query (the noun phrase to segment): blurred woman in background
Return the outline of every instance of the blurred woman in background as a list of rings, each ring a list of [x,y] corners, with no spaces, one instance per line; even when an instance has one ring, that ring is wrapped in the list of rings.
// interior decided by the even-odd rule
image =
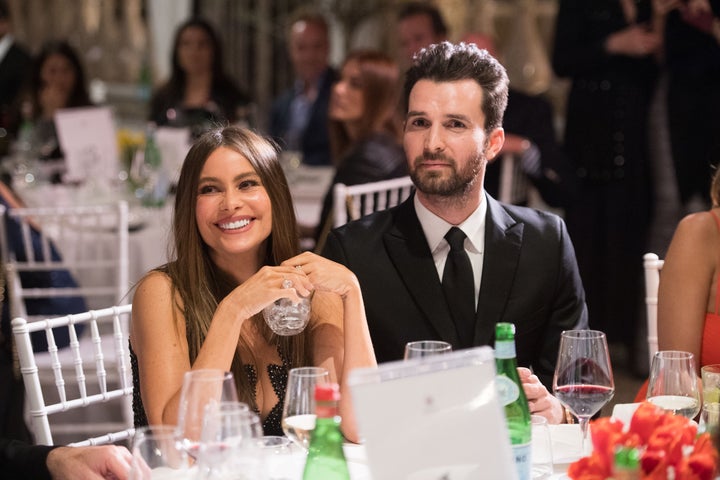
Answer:
[[[224,122],[233,123],[240,121],[248,121],[250,97],[238,88],[234,82],[224,71],[222,48],[219,38],[210,24],[202,19],[194,18],[187,21],[178,28],[175,36],[172,57],[171,78],[154,93],[150,103],[149,119],[159,125],[190,127],[194,138],[215,124]]]
[[[30,122],[34,127],[33,142],[39,153],[39,158],[61,158],[62,154],[57,140],[53,115],[60,109],[89,106],[92,104],[89,97],[84,70],[78,55],[66,41],[52,41],[44,45],[34,61],[29,85],[20,102],[21,131],[23,127],[22,123]]]
[[[326,194],[316,236],[316,252],[320,249],[327,233],[332,226],[333,208],[346,208],[343,206],[333,206],[333,186],[337,183],[352,185],[384,180],[407,175],[407,166],[400,140],[401,122],[398,113],[398,103],[400,87],[400,74],[398,66],[392,58],[381,52],[368,50],[358,50],[349,54],[342,67],[340,78],[333,88],[328,112],[330,137],[333,160],[337,169],[331,186]]]

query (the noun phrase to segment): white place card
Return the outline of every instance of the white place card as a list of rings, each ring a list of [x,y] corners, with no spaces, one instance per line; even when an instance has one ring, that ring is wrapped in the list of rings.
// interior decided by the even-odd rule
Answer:
[[[359,369],[351,372],[349,380],[358,428],[363,439],[372,478],[376,480],[475,480],[480,478],[491,480],[508,480],[517,478],[504,416],[495,387],[495,362],[492,348],[479,347],[446,354],[400,362],[392,362],[379,365],[377,369]]]
[[[66,168],[65,181],[83,181],[89,178],[101,180],[113,180],[117,178],[119,167],[119,158],[115,126],[112,113],[109,107],[85,107],[59,110],[54,117],[58,140],[64,154]]]
[[[178,179],[181,168],[185,158],[191,146],[190,135],[190,128],[158,127],[155,133],[156,142],[160,150],[163,164],[169,176],[172,183],[176,184]]]

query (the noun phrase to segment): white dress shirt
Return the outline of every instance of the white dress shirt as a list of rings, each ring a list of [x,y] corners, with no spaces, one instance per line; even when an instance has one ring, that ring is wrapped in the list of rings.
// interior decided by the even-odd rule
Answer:
[[[416,213],[431,251],[438,274],[441,281],[445,264],[450,248],[449,244],[444,237],[451,227],[455,226],[461,229],[466,235],[464,246],[472,265],[475,293],[476,309],[478,300],[482,274],[484,256],[485,220],[487,209],[487,201],[483,190],[483,200],[476,210],[463,222],[458,225],[452,225],[434,214],[421,204],[416,194],[414,198],[414,205]]]

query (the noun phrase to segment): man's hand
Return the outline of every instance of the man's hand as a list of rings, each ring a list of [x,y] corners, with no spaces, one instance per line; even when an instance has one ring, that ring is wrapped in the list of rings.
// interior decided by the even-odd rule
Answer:
[[[109,479],[126,480],[130,469],[132,456],[126,448],[112,445],[79,447],[61,447],[53,449],[48,455],[46,463],[51,475],[54,480],[92,480]]]
[[[559,424],[564,422],[564,414],[562,406],[557,398],[550,394],[546,388],[540,381],[538,377],[531,372],[528,368],[518,367],[518,371],[522,385],[528,401],[531,414],[541,415],[547,419],[549,424]]]

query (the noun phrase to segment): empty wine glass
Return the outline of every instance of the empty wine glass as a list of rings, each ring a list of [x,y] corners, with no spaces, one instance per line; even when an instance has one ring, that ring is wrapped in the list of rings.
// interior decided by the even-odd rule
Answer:
[[[307,451],[312,430],[314,430],[316,417],[314,394],[316,384],[329,382],[329,373],[325,368],[317,367],[299,367],[289,371],[282,418],[282,427],[285,434],[298,446]]]
[[[452,352],[452,346],[448,342],[431,340],[423,340],[421,341],[414,341],[406,343],[404,354],[404,359],[407,360],[414,358],[418,358],[448,353]]]
[[[681,351],[658,351],[653,357],[647,394],[647,400],[669,412],[692,419],[698,414],[701,408],[694,357],[692,353]]]
[[[261,475],[263,457],[258,439],[264,434],[259,416],[248,409],[246,404],[234,401],[207,405],[204,418],[200,446],[198,453],[198,479],[212,479],[217,480],[226,478],[235,480],[256,479]]]
[[[582,433],[582,452],[586,451],[588,423],[590,418],[600,410],[614,396],[614,382],[605,333],[599,331],[591,330],[571,330],[562,332],[555,372],[553,382],[553,392],[562,404],[574,415],[578,418]]]
[[[207,407],[222,402],[238,400],[237,390],[232,373],[214,369],[203,369],[185,372],[178,409],[178,420],[176,428],[177,439],[191,456],[196,458],[200,440],[205,412]],[[246,404],[245,408],[249,410]]]
[[[154,480],[164,478],[172,479],[190,478],[190,465],[188,455],[176,441],[174,427],[166,425],[140,427],[136,429],[132,442],[132,453],[131,468],[129,474],[130,480]]]

